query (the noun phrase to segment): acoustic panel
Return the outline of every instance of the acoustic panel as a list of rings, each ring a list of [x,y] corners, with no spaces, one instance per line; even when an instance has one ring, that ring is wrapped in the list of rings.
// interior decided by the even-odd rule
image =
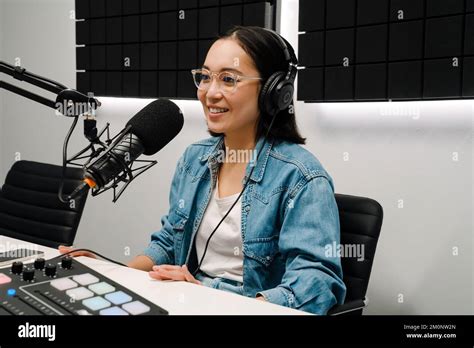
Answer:
[[[196,99],[196,91],[190,70],[203,64],[208,50],[217,37],[223,34],[234,25],[246,25],[265,26],[267,16],[275,16],[274,1],[250,0],[75,0],[76,24],[76,51],[77,89],[85,94],[91,92],[101,96],[154,98],[161,97]]]
[[[299,58],[298,99],[307,102],[340,102],[394,100],[420,100],[472,98],[474,87],[473,74],[474,46],[474,0],[299,0]]]

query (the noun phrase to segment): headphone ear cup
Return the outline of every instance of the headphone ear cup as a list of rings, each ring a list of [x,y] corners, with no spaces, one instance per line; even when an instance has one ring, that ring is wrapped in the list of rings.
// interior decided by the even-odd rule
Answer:
[[[285,73],[281,72],[276,72],[269,77],[267,81],[262,88],[259,98],[259,102],[260,110],[270,115],[273,115],[281,110],[279,107],[279,96],[278,88],[279,84],[283,81],[285,77]]]
[[[294,87],[293,83],[289,81],[285,81],[280,84],[277,88],[277,92],[275,96],[276,99],[275,102],[277,104],[279,111],[287,109],[290,105],[292,103],[294,91]]]

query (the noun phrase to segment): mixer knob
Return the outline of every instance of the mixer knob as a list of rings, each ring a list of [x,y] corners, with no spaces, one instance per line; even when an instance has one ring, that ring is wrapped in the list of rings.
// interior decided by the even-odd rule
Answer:
[[[30,281],[34,280],[35,272],[35,270],[33,269],[25,269],[23,272],[23,280],[26,281]]]
[[[13,263],[11,267],[11,272],[14,274],[21,274],[23,270],[23,262],[19,261],[17,261]]]
[[[34,264],[34,268],[38,270],[43,270],[45,266],[45,259],[43,258],[39,258],[35,260]]]
[[[56,275],[56,268],[57,268],[55,264],[52,264],[50,263],[45,266],[45,272],[46,276],[53,277]]]
[[[72,265],[72,257],[66,256],[61,260],[61,267],[64,269],[71,269]]]

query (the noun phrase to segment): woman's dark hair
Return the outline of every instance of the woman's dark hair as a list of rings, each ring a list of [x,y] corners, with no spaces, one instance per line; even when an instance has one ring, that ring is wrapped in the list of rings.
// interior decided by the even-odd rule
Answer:
[[[262,78],[262,87],[270,76],[279,71],[288,72],[288,62],[285,57],[281,44],[278,39],[274,34],[260,27],[252,26],[234,26],[225,34],[216,40],[232,38],[236,40],[244,50],[252,59]],[[278,113],[268,136],[277,140],[285,140],[294,143],[301,144],[305,144],[306,139],[302,137],[299,133],[295,118],[293,102],[289,108]],[[271,122],[273,116],[261,111],[260,117],[258,121],[256,139],[258,139],[266,134]],[[208,131],[213,136],[220,136],[221,134]],[[289,50],[293,51],[292,45],[287,44]]]

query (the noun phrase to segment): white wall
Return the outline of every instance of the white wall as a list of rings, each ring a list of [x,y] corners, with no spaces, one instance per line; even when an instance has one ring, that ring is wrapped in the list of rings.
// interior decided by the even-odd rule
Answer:
[[[14,65],[19,60],[22,66],[31,72],[57,81],[69,86],[75,86],[75,51],[74,47],[75,33],[74,22],[69,17],[69,11],[74,8],[74,0],[45,0],[41,1],[27,0],[1,0],[3,5],[4,13],[2,20],[4,38],[2,60]],[[16,155],[20,155],[22,159],[33,159],[59,163],[62,141],[71,121],[64,117],[56,116],[53,110],[7,91],[3,91],[4,105],[2,142],[3,176],[13,163]],[[55,96],[31,85],[17,81],[6,75],[2,75],[4,80],[45,96],[54,100]],[[73,144],[77,144],[79,136],[73,138]]]
[[[473,279],[474,271],[472,254],[474,242],[473,235],[473,147],[474,101],[409,102],[399,103],[342,103],[310,104],[298,103],[296,109],[299,125],[308,139],[308,148],[315,153],[333,176],[337,192],[374,198],[383,206],[385,215],[369,286],[368,296],[371,303],[365,314],[473,314]],[[283,0],[282,5],[282,23],[281,32],[296,48],[298,41],[297,23],[298,19],[298,0]],[[453,248],[458,248],[458,256],[453,256]],[[458,161],[453,160],[457,153]]]
[[[366,314],[473,314],[473,222],[472,217],[473,185],[473,144],[472,140],[474,103],[470,101],[440,102],[316,104],[297,103],[298,122],[304,136],[308,138],[308,147],[323,163],[334,179],[337,192],[372,197],[384,206],[385,217],[369,288],[370,305]],[[160,217],[166,213],[170,180],[178,157],[190,142],[207,136],[201,109],[197,102],[178,101],[185,114],[185,127],[177,139],[155,156],[159,164],[133,184],[116,205],[112,204],[110,195],[89,198],[76,242],[80,246],[92,248],[123,261],[128,258],[125,254],[129,247],[131,256],[137,253],[148,243],[150,233],[160,227]],[[74,25],[68,14],[73,7],[73,0],[1,0],[6,14],[2,19],[5,35],[2,59],[9,61],[21,56],[23,66],[36,73],[55,79],[69,86],[75,86]],[[2,141],[0,183],[13,162],[15,153],[20,151],[22,158],[59,164],[63,138],[70,123],[69,119],[57,116],[46,108],[3,91],[5,102],[4,127],[0,128]],[[135,112],[149,101],[144,100],[100,98],[103,102],[99,117],[101,123],[111,121],[114,135]],[[281,31],[297,47],[297,0],[283,0]],[[82,140],[80,124],[71,143],[71,153],[87,143]],[[453,247],[459,248],[459,256],[453,256]],[[453,161],[453,152],[458,152],[458,161]],[[399,294],[403,295],[403,303],[398,303]],[[403,208],[398,208],[399,200],[403,200]],[[350,160],[343,160],[346,152]]]

